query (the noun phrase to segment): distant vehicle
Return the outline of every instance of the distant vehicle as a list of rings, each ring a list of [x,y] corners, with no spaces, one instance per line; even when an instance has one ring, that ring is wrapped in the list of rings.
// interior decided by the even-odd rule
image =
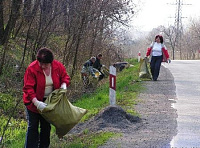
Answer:
[[[117,71],[121,71],[125,68],[128,68],[129,67],[129,63],[127,62],[117,62],[112,65],[116,68]]]

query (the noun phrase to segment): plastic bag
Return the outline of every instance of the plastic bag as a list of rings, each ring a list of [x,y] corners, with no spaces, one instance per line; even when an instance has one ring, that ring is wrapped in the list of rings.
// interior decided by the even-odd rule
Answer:
[[[140,61],[139,73],[139,77],[142,78],[146,78],[151,79],[151,75],[149,71],[147,63],[148,59],[146,58],[142,59]]]
[[[82,117],[86,114],[87,110],[85,109],[74,106],[70,103],[66,96],[66,91],[68,90],[61,89],[57,89],[52,92],[45,101],[46,104],[47,102],[47,105],[42,112],[40,112],[43,117],[50,123],[56,127],[56,133],[58,136],[60,138],[64,136],[66,134],[80,121]]]

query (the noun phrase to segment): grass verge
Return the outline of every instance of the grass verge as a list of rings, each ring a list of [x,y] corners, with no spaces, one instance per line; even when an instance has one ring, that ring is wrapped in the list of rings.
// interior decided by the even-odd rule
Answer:
[[[138,75],[139,64],[136,59],[131,59],[127,61],[134,66],[125,69],[121,72],[117,73],[117,86],[116,95],[117,105],[122,107],[125,111],[133,115],[139,116],[134,109],[134,105],[139,102],[138,96],[139,92],[143,89],[139,80]],[[105,143],[109,138],[113,137],[120,136],[120,134],[110,132],[106,132],[90,133],[86,128],[83,133],[76,135],[71,135],[67,134],[61,141],[55,134],[55,128],[53,127],[51,135],[51,148],[80,148],[86,147],[89,148],[95,148]],[[109,79],[107,79],[107,82],[99,86],[94,93],[81,95],[83,96],[72,104],[74,105],[88,110],[88,113],[82,118],[81,122],[87,121],[89,119],[99,113],[99,111],[109,105]],[[24,145],[26,129],[26,121],[22,120],[14,123],[19,125],[14,127],[19,130],[12,130],[11,134],[7,133],[4,139],[4,145],[1,147],[23,147]],[[17,128],[19,126],[22,128]],[[0,124],[3,125],[3,123]]]

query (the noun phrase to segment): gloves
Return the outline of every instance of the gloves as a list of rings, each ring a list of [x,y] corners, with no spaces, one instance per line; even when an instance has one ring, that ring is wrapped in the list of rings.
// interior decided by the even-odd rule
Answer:
[[[66,83],[62,83],[60,88],[63,89],[67,89]]]
[[[147,56],[146,57],[145,55],[144,60],[148,62],[149,60]]]
[[[38,101],[37,98],[34,98],[32,101],[37,108],[38,110],[42,111],[47,105],[47,104],[41,101]]]

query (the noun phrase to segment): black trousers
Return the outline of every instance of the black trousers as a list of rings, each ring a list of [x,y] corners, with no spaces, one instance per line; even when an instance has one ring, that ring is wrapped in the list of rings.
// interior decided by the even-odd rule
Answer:
[[[50,133],[51,127],[49,123],[38,113],[35,113],[27,109],[26,111],[27,111],[28,128],[27,130],[26,137],[25,148],[48,148],[50,144]],[[40,127],[40,131],[39,129]]]
[[[163,56],[152,56],[150,66],[152,77],[154,81],[156,81],[159,75],[161,63],[163,58]]]

